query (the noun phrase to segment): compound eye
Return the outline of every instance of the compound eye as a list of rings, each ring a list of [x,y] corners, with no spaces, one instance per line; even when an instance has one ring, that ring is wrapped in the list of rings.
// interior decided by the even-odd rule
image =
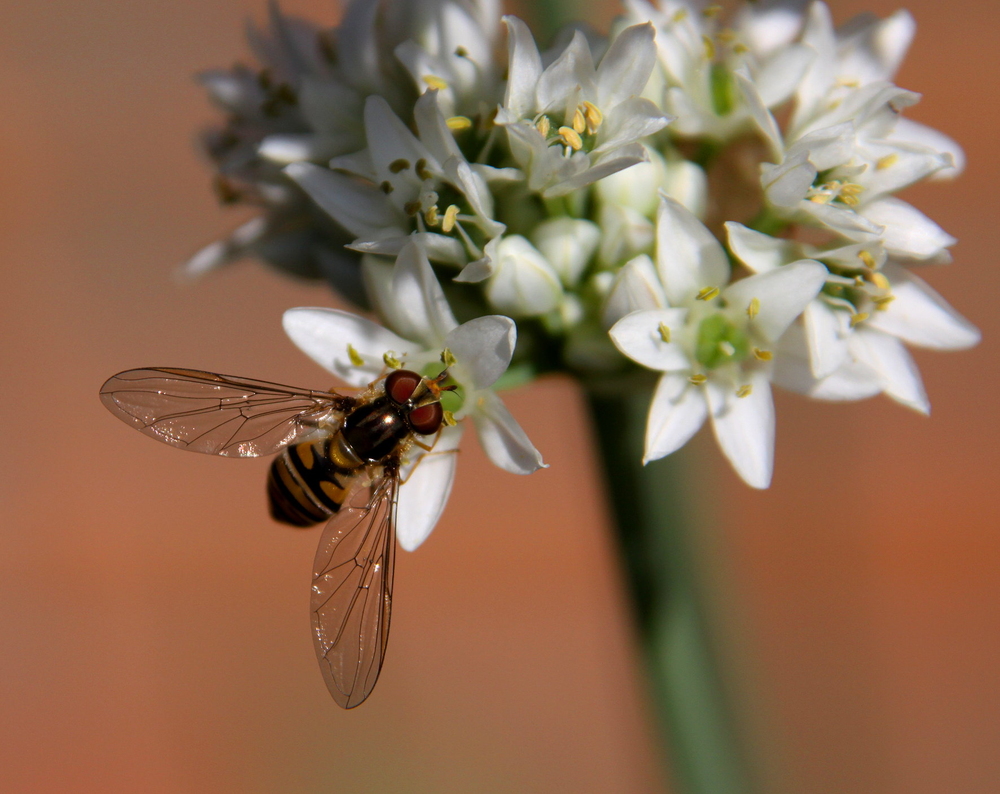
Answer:
[[[443,409],[439,401],[421,406],[410,412],[409,417],[410,423],[414,430],[423,435],[430,435],[438,431],[443,419]]]
[[[403,404],[408,401],[421,381],[420,375],[411,371],[403,370],[396,370],[388,375],[385,382],[385,388],[386,392],[393,401],[399,404]]]

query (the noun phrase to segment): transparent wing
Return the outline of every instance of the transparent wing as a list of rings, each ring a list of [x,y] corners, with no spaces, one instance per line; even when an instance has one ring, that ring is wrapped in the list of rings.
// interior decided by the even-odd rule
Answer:
[[[320,423],[333,428],[355,401],[350,397],[329,392],[303,390],[262,381],[187,369],[150,368],[125,371],[110,378],[101,388],[101,400],[112,413],[144,434],[171,445],[188,450],[225,456],[253,457],[271,454],[311,432]]]
[[[377,469],[369,484],[360,483],[324,530],[315,560],[311,607],[316,654],[328,689],[339,706],[355,708],[369,696],[377,681],[386,649],[390,621],[395,543],[395,517],[399,478],[396,463]]]

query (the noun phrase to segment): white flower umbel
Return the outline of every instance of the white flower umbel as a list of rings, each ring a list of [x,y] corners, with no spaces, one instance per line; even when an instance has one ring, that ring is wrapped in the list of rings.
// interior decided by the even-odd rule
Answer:
[[[754,488],[768,487],[773,469],[774,413],[769,382],[777,340],[823,286],[827,270],[818,262],[803,260],[769,272],[729,283],[729,265],[723,247],[699,221],[678,203],[664,196],[658,211],[656,269],[660,287],[630,291],[636,310],[616,322],[609,334],[620,352],[645,367],[662,372],[648,415],[644,461],[655,460],[680,448],[710,417],[719,445],[740,476]],[[632,284],[650,283],[649,260],[639,259],[624,268],[640,271]],[[648,307],[662,299],[662,308]]]
[[[495,464],[514,473],[527,474],[545,466],[540,455],[491,387],[509,366],[516,339],[516,325],[509,318],[496,315],[480,317],[458,325],[425,255],[417,241],[406,243],[390,271],[375,276],[378,308],[397,333],[359,316],[338,310],[318,308],[296,308],[285,313],[284,328],[295,343],[312,359],[353,387],[364,387],[392,366],[436,374],[444,361],[461,392],[462,404],[452,414],[457,424],[443,427],[433,453],[446,453],[457,448],[464,418],[471,417],[483,449]],[[456,463],[455,454],[428,454],[415,447],[410,465],[420,462],[401,489],[397,531],[401,547],[412,551],[424,541],[441,515],[450,491]]]
[[[821,261],[829,270],[824,288],[805,308],[801,320],[782,338],[773,381],[789,389],[821,399],[854,400],[880,393],[925,414],[930,406],[915,365],[904,344],[940,350],[960,350],[977,344],[980,333],[922,280],[899,263],[888,259],[880,242],[821,249],[767,236],[735,223],[727,224],[730,251],[755,273],[770,273],[803,256]]]
[[[496,123],[506,129],[512,154],[527,176],[528,189],[547,197],[561,196],[644,160],[645,152],[639,141],[662,129],[671,119],[648,100],[641,97],[655,61],[654,33],[651,25],[637,25],[627,28],[614,38],[596,68],[590,45],[583,33],[576,31],[566,48],[544,69],[541,55],[527,26],[514,16],[503,17],[509,32],[509,75],[504,100],[496,115]]]

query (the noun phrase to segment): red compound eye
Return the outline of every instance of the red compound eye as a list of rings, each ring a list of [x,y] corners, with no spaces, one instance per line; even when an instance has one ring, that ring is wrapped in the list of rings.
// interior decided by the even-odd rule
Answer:
[[[411,425],[415,431],[423,435],[430,435],[438,431],[443,418],[443,409],[440,403],[434,402],[417,408],[410,412],[409,419]]]
[[[402,404],[409,400],[415,390],[421,381],[420,375],[411,371],[403,370],[396,370],[387,376],[385,383],[385,388],[386,392],[395,403]]]

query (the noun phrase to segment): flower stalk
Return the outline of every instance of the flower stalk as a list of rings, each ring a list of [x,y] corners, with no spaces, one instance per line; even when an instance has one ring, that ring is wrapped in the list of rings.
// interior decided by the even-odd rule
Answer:
[[[674,790],[688,794],[751,794],[754,790],[749,766],[725,683],[726,673],[709,605],[710,582],[700,574],[706,569],[697,542],[699,522],[688,499],[690,473],[684,453],[641,464],[647,409],[654,385],[649,381],[641,387],[613,391],[606,388],[589,388],[587,397],[601,460],[617,539],[663,747],[664,760],[672,773]]]

